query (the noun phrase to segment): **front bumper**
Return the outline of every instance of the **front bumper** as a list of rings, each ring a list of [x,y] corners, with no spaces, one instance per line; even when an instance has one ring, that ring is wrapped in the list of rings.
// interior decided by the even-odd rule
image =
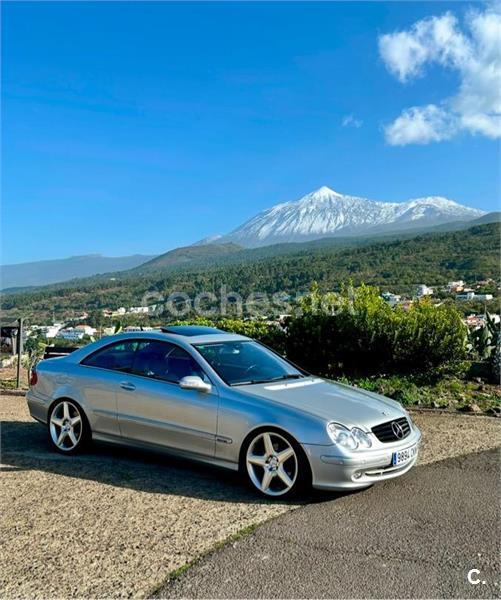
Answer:
[[[314,488],[337,491],[365,488],[376,482],[397,477],[404,474],[414,466],[419,454],[419,448],[414,458],[400,466],[392,467],[392,456],[394,452],[403,450],[416,444],[419,446],[421,439],[421,431],[413,424],[411,434],[399,443],[380,444],[369,450],[358,451],[343,454],[336,445],[325,446],[304,444],[303,447],[309,460],[312,471],[312,484]]]

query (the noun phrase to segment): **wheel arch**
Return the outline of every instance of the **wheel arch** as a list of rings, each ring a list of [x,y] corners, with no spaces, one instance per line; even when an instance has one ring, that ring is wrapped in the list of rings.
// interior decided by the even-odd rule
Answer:
[[[47,412],[47,425],[50,426],[50,417],[52,413],[53,407],[58,403],[62,401],[67,401],[71,402],[76,405],[81,412],[90,433],[92,436],[92,429],[90,425],[90,421],[84,406],[77,400],[67,395],[61,395],[51,401],[48,407]]]
[[[313,477],[313,473],[311,464],[308,456],[301,444],[292,433],[291,433],[284,428],[273,424],[266,425],[260,424],[252,429],[247,433],[240,446],[238,463],[240,472],[245,468],[245,455],[248,446],[253,437],[265,431],[273,431],[287,438],[293,442],[296,448],[308,470],[308,477],[311,483]]]

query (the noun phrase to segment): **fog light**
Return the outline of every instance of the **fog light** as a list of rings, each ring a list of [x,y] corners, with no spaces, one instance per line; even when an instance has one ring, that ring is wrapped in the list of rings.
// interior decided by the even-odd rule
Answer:
[[[353,476],[354,479],[360,479],[362,475],[362,472],[360,471],[358,471],[354,473]]]

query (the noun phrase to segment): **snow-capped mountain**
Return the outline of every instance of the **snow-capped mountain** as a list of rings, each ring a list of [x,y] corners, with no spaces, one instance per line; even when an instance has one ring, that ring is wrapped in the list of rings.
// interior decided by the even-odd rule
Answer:
[[[471,220],[486,214],[482,210],[466,207],[444,197],[435,196],[414,199],[399,203],[375,201],[359,197],[341,194],[325,186],[304,196],[298,200],[282,203],[261,212],[229,234],[217,238],[217,243],[230,242],[249,247],[263,246],[276,243],[305,241],[333,235],[360,235],[373,233],[431,226],[449,222]]]

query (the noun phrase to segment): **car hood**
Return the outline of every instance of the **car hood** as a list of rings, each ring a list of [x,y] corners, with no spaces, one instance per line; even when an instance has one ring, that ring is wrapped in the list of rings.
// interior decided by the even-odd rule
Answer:
[[[407,415],[398,402],[377,394],[332,381],[319,378],[309,377],[304,379],[282,382],[241,386],[241,390],[257,397],[279,403],[286,406],[303,411],[329,421],[337,422],[349,427],[357,426],[369,429],[378,424]]]

